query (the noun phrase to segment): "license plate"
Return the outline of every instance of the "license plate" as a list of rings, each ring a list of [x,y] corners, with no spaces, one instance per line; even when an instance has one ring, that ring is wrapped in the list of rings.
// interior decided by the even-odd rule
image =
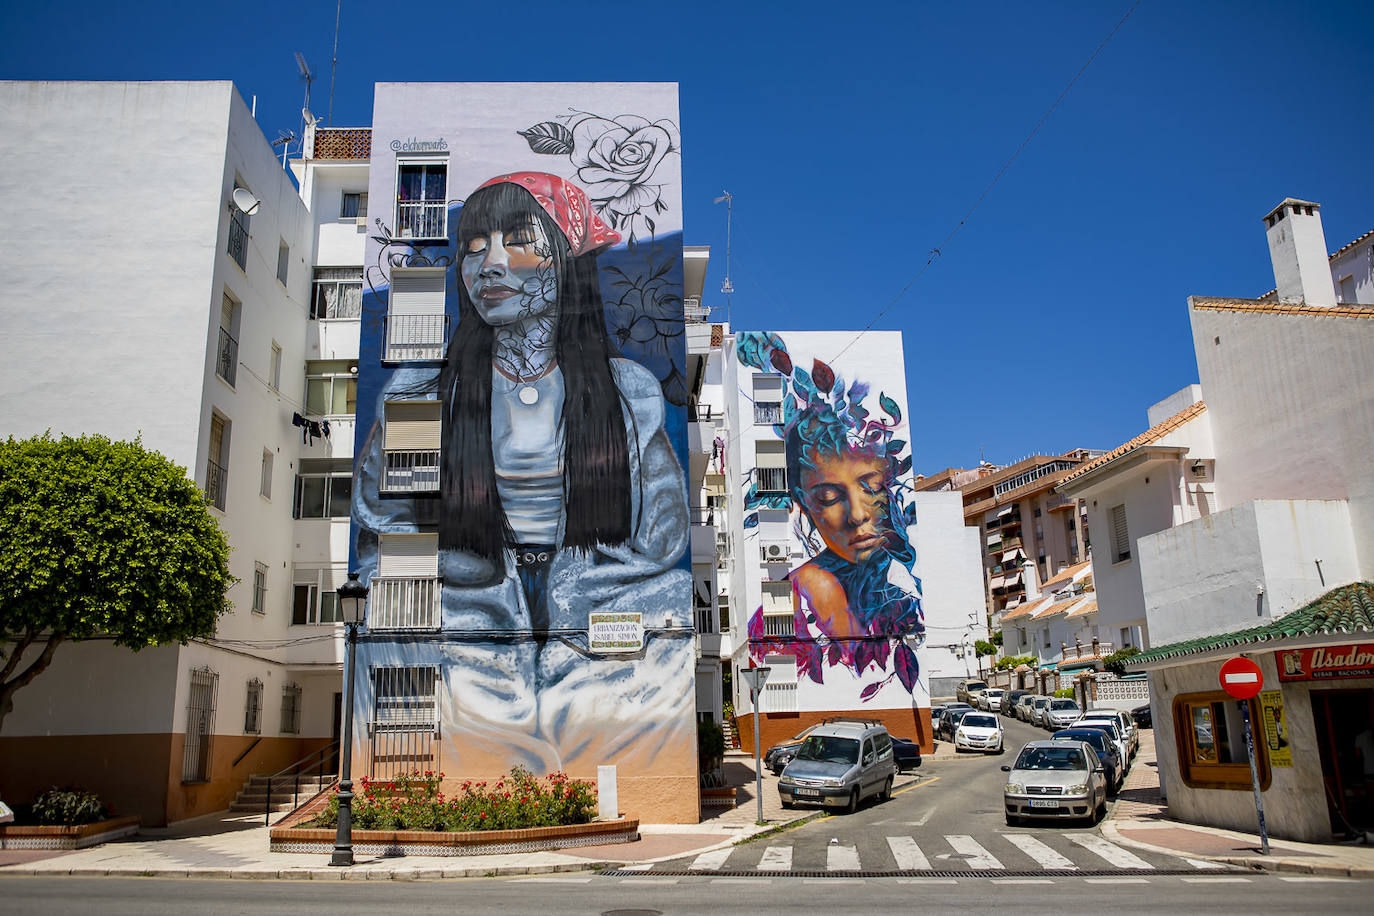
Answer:
[[[811,788],[806,788],[798,787],[793,790],[795,795],[820,796],[820,790]]]
[[[1056,808],[1060,806],[1058,800],[1054,799],[1030,799],[1030,806],[1034,808]]]

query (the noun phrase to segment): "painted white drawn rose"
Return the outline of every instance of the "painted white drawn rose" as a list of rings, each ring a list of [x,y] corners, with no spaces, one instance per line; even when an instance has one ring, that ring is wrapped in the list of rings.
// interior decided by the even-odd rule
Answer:
[[[622,217],[628,217],[650,209],[661,213],[661,183],[654,183],[655,171],[668,154],[679,151],[680,139],[676,126],[667,120],[652,123],[640,116],[622,115],[613,120],[594,116],[583,118],[572,126],[573,148],[569,155],[578,177],[599,207]]]

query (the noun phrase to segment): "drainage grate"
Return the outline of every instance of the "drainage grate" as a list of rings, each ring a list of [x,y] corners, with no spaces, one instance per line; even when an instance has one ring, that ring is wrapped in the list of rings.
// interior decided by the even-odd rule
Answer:
[[[634,871],[622,869],[610,869],[598,873],[604,877],[735,877],[782,878],[988,878],[1168,876],[1195,876],[1241,869],[1223,868],[1209,869],[1054,870],[1016,870],[996,869],[962,870],[813,871],[723,870],[686,870]]]

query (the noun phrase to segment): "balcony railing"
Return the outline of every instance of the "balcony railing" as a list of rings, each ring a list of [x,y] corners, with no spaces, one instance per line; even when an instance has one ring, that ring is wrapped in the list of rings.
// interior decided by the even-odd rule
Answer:
[[[787,489],[786,482],[786,469],[779,467],[756,468],[754,473],[756,488],[759,493],[769,492],[780,493],[786,493]]]
[[[434,629],[438,628],[441,587],[439,578],[383,578],[373,576],[368,599],[368,628],[374,630],[421,629]]]
[[[238,342],[228,331],[221,327],[219,333],[216,361],[216,373],[232,386],[236,383],[237,356]]]
[[[775,402],[756,402],[754,406],[754,424],[770,425],[783,423],[784,419],[782,404]]]
[[[217,509],[224,510],[226,505],[227,485],[227,468],[223,467],[214,460],[208,460],[205,489],[206,500]]]
[[[704,507],[698,506],[689,506],[690,524],[697,525],[715,526],[719,523],[723,524],[726,520],[726,511],[723,507],[708,506]]]
[[[446,205],[444,201],[419,200],[417,201],[398,201],[397,220],[397,238],[411,238],[437,239],[446,237]]]
[[[716,633],[714,607],[698,607],[695,612],[696,630],[699,633]]]
[[[788,712],[797,711],[797,681],[785,681],[783,682],[765,683],[763,691],[763,698],[759,708],[761,712]]]
[[[1091,642],[1062,647],[1062,659],[1066,661],[1072,660],[1104,658],[1114,652],[1113,644],[1108,642]]]
[[[794,616],[790,615],[765,615],[763,619],[765,636],[776,637],[795,637],[795,621]]]
[[[444,315],[388,315],[387,331],[386,361],[420,360],[437,360],[443,357],[446,343],[445,336],[446,320]]]
[[[386,462],[381,488],[383,492],[395,493],[437,492],[439,488],[440,462],[438,450],[403,451],[387,450],[385,454]]]
[[[240,220],[237,211],[231,213],[228,236],[227,252],[241,269],[246,269],[247,230]]]

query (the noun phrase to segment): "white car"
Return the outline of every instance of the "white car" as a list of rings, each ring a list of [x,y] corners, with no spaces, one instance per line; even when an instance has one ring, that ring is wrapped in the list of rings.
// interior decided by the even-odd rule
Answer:
[[[977,707],[986,711],[993,711],[1000,706],[1001,698],[1005,692],[1002,688],[990,688],[981,692],[977,697]]]
[[[976,712],[965,714],[955,731],[955,751],[968,750],[1002,753],[1004,749],[1004,733],[1000,719],[996,714]]]
[[[1084,718],[1111,717],[1117,721],[1119,731],[1121,731],[1126,740],[1127,748],[1132,758],[1138,752],[1139,742],[1138,728],[1130,713],[1122,710],[1099,707],[1094,707],[1085,711]]]
[[[1123,771],[1129,767],[1129,742],[1122,732],[1115,717],[1103,714],[1088,714],[1073,722],[1069,727],[1075,728],[1086,727],[1100,728],[1108,733],[1116,747],[1117,751],[1121,758]]]

